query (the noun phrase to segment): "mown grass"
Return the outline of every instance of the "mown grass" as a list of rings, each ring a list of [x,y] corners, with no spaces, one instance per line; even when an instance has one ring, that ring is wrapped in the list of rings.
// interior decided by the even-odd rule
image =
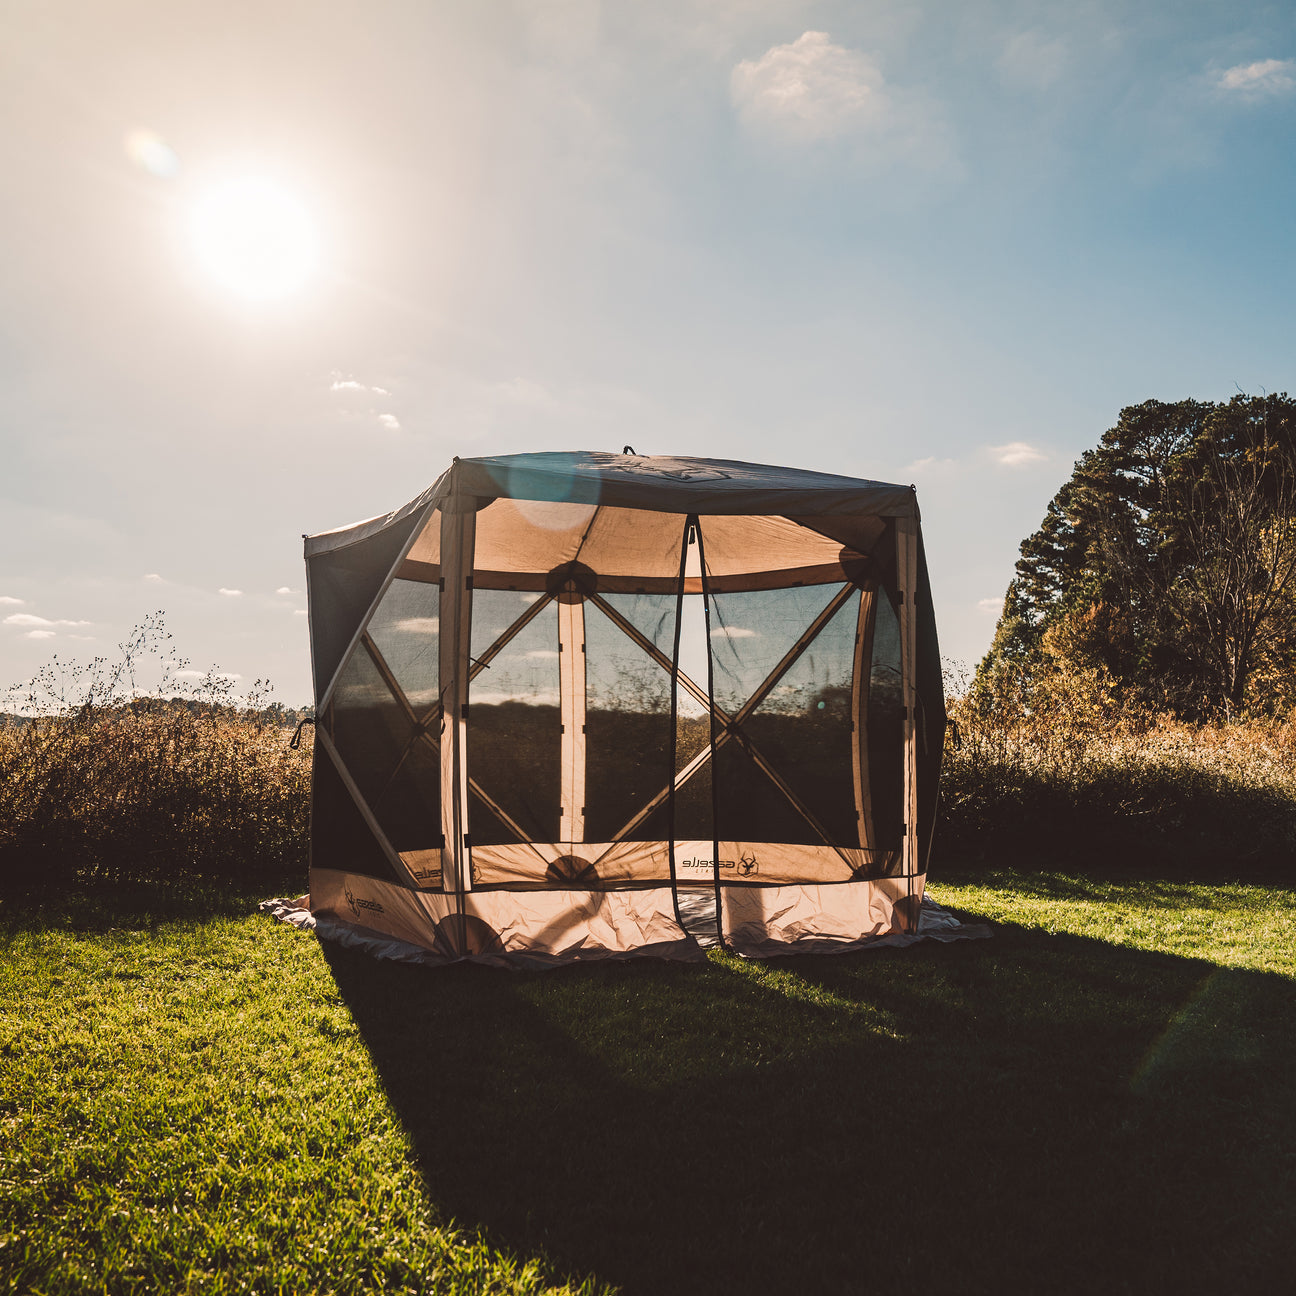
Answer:
[[[553,1289],[538,1261],[520,1259],[439,1221],[427,1198],[409,1143],[316,942],[248,912],[252,900],[244,895],[241,916],[193,917],[168,917],[83,905],[76,917],[31,910],[4,922],[0,996],[0,1287],[11,1292],[374,1292],[407,1291],[527,1293]]]
[[[632,963],[528,975],[477,968],[424,969],[374,961],[236,910],[249,900],[229,891],[215,917],[204,894],[175,897],[167,914],[123,906],[25,907],[4,918],[0,984],[0,1276],[7,1291],[596,1292],[1220,1291],[1279,1287],[1296,1259],[1296,893],[1282,888],[1088,878],[1072,873],[985,873],[936,887],[938,899],[997,923],[992,940],[756,964],[717,954],[701,967]]]

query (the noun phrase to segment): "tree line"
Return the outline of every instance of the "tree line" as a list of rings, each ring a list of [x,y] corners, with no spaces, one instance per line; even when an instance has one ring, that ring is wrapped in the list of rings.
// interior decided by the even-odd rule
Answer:
[[[1296,403],[1284,393],[1219,402],[1151,400],[1123,409],[1116,424],[1076,464],[1072,475],[1050,502],[1040,528],[1024,540],[990,651],[978,667],[972,691],[985,704],[1025,704],[1078,681],[1109,699],[1196,720],[1287,712],[1296,699]]]

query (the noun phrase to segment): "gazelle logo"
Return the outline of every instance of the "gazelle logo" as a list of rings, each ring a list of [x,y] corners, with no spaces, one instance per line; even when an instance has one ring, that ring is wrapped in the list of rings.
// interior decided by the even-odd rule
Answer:
[[[713,480],[728,479],[730,474],[716,468],[700,466],[664,456],[654,456],[652,462],[644,462],[648,456],[623,456],[634,461],[629,463],[623,462],[617,465],[619,470],[628,471],[683,481]]]
[[[384,907],[376,901],[356,897],[347,884],[344,889],[345,898],[354,918],[359,919],[361,910],[367,910],[379,913],[384,912]]]
[[[711,859],[697,858],[686,858],[681,863],[681,867],[685,869],[708,870],[712,869],[717,863]],[[735,869],[737,866],[734,860],[720,860],[717,865],[721,869]]]
[[[758,863],[754,853],[749,852],[745,852],[738,862],[738,872],[743,876],[750,876],[754,874],[758,871]]]

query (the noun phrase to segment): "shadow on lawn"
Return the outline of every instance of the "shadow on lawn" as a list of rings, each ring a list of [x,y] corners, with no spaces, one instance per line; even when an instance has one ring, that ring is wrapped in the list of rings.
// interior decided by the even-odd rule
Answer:
[[[432,972],[327,949],[334,975],[416,1149],[431,1198],[445,1213],[522,1253],[541,1251],[573,1274],[593,1273],[629,1293],[919,1291],[1217,1291],[1270,1286],[1296,1262],[1290,1223],[1296,1192],[1296,987],[1286,979],[1002,925],[992,941],[750,965],[722,959],[694,968],[641,962],[527,975],[464,967]]]

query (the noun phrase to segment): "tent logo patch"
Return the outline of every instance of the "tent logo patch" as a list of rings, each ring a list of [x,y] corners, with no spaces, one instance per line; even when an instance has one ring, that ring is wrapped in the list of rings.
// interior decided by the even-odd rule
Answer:
[[[354,918],[359,919],[362,910],[367,910],[379,913],[384,913],[384,907],[376,901],[356,897],[347,884],[344,889],[345,898]]]
[[[739,876],[750,877],[759,871],[758,859],[753,852],[747,850],[738,861],[722,859],[718,861],[718,868],[722,870],[734,870]],[[711,870],[717,866],[716,862],[708,858],[694,857],[681,860],[680,868],[690,870]]]

